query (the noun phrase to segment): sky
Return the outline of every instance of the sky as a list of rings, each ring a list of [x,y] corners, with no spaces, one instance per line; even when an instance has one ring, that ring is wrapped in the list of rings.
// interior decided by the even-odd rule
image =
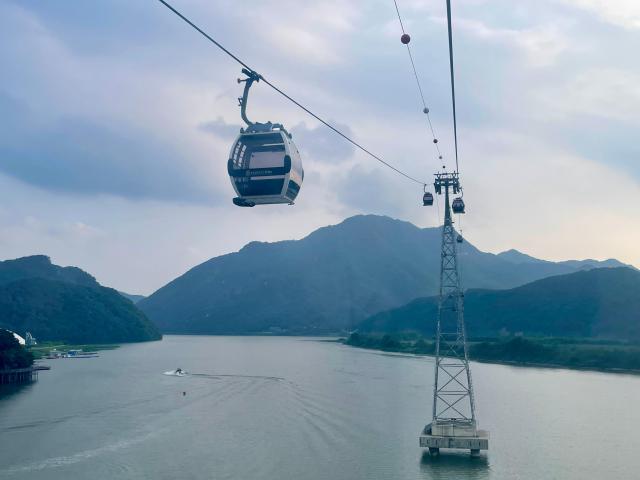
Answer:
[[[229,150],[241,125],[238,105],[240,67],[156,1],[105,0],[44,2],[33,0],[5,0],[0,5],[0,169],[0,259],[47,253],[56,264],[80,266],[104,284],[130,293],[149,294],[203,260],[238,250],[251,240],[268,241],[302,238],[317,228],[360,213],[384,214],[426,227],[439,225],[439,209],[421,207],[422,188],[378,164],[260,82],[251,89],[249,118],[284,123],[304,157],[305,180],[295,206],[235,207],[226,167]],[[495,253],[512,248],[549,260],[614,258],[640,266],[640,143],[637,139],[640,128],[640,1],[627,0],[453,0],[460,168],[468,212],[456,226],[480,249]],[[428,130],[392,0],[321,0],[310,2],[287,0],[172,0],[175,6],[266,78],[392,164],[428,183],[442,164],[453,167],[453,152],[445,0],[398,0],[444,160],[438,160]]]

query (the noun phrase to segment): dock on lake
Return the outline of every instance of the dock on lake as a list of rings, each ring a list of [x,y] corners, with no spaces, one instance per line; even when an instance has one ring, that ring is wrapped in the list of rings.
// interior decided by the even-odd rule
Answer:
[[[35,365],[30,367],[15,369],[0,370],[0,385],[18,384],[31,382],[37,380],[39,371],[44,370],[48,370],[52,367],[43,365]]]

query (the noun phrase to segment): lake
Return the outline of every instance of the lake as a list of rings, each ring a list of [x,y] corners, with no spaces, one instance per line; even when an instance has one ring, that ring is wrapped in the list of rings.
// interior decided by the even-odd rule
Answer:
[[[39,381],[0,397],[0,478],[23,479],[280,479],[564,479],[640,479],[640,376],[518,367],[472,363],[479,426],[491,431],[490,451],[472,459],[466,451],[431,459],[418,448],[418,435],[430,416],[434,359],[362,350],[309,338],[263,337],[166,336],[161,342],[125,345],[116,350],[101,352],[99,358],[50,360],[51,371],[41,373]],[[169,376],[162,373],[179,367],[196,375]]]

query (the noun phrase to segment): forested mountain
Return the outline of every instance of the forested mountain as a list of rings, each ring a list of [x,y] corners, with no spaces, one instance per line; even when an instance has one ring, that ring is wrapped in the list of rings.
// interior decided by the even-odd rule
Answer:
[[[354,216],[337,225],[320,228],[301,240],[270,243],[251,242],[238,252],[214,258],[195,267],[137,304],[165,332],[220,334],[266,332],[308,334],[336,332],[351,328],[372,314],[405,304],[413,299],[437,293],[441,237],[439,228],[421,229],[409,223],[381,216]],[[468,287],[509,288],[548,276],[577,271],[585,265],[540,261],[516,262],[511,258],[482,252],[466,242],[459,247],[464,285]]]
[[[0,261],[0,285],[27,278],[42,278],[80,285],[95,287],[100,286],[95,278],[77,267],[63,267],[53,264],[48,256],[42,255],[36,255],[10,260]]]
[[[24,334],[27,330],[40,340],[66,341],[72,343],[114,343],[153,340],[161,338],[159,331],[135,305],[115,290],[101,286],[91,275],[75,267],[60,267],[52,264],[47,256],[35,256],[0,262],[0,327]]]
[[[640,272],[629,267],[591,269],[570,274],[549,277],[509,290],[470,290],[465,293],[465,318],[468,335],[473,336],[494,336],[508,333],[512,334],[521,332],[526,335],[572,337],[570,336],[640,341]],[[393,333],[413,331],[428,336],[434,336],[437,311],[437,297],[416,299],[402,307],[379,313],[367,319],[359,325],[359,331],[366,332]]]

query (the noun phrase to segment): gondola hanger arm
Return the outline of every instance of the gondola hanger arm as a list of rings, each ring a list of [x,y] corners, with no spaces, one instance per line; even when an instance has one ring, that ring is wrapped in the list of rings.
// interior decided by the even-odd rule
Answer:
[[[238,98],[239,104],[241,108],[241,116],[243,120],[247,125],[247,131],[270,131],[274,129],[280,129],[285,130],[281,124],[274,124],[269,121],[265,123],[256,122],[252,122],[247,116],[246,110],[248,101],[249,91],[254,82],[259,82],[263,77],[256,72],[247,68],[243,68],[241,72],[247,76],[245,79],[240,78],[236,79],[238,83],[245,83],[242,97]]]
[[[248,127],[252,127],[255,123],[249,120],[246,114],[246,107],[248,100],[249,91],[254,81],[259,83],[261,76],[257,72],[250,70],[246,68],[242,68],[242,73],[248,77],[243,79],[238,77],[237,82],[240,83],[245,83],[244,89],[242,97],[238,98],[239,104],[241,108],[241,117]]]

